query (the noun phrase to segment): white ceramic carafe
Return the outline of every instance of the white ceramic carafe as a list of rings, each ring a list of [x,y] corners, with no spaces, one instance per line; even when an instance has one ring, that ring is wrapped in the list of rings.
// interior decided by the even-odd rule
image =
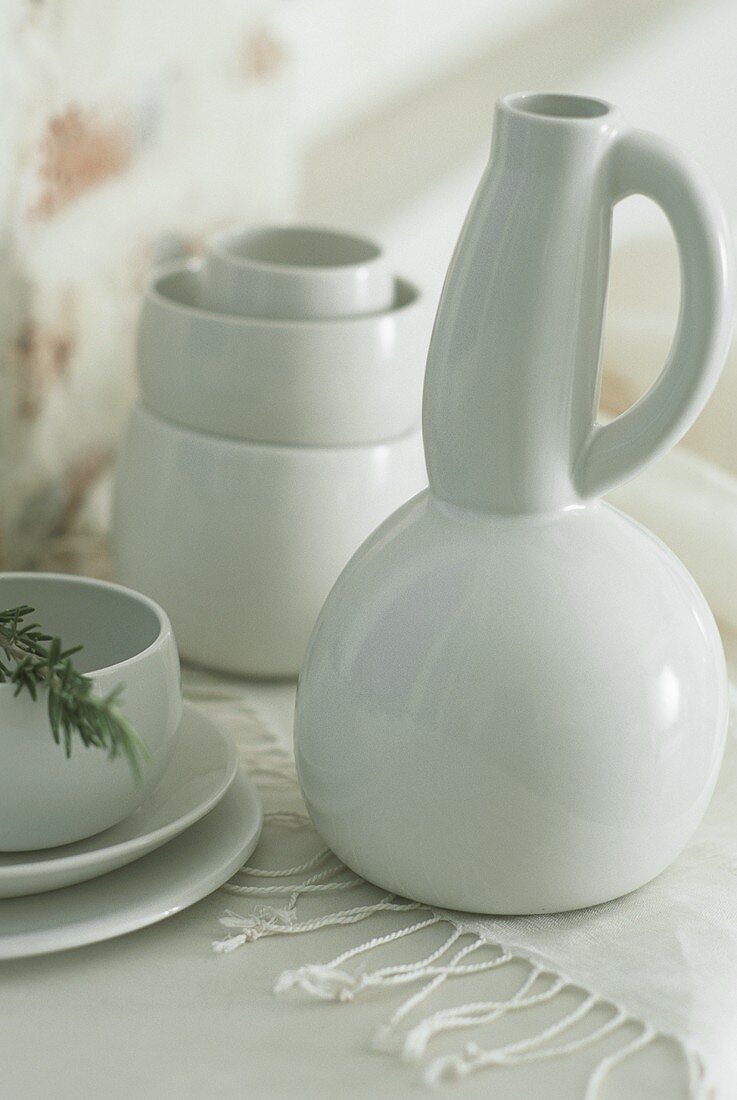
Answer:
[[[727,685],[722,647],[711,613],[690,575],[658,538],[597,498],[674,444],[702,408],[721,369],[733,325],[728,236],[718,202],[699,170],[660,139],[628,127],[616,109],[598,100],[556,95],[519,95],[498,104],[492,155],[463,229],[443,291],[428,358],[424,398],[424,436],[430,486],[379,527],[348,564],[328,598],[310,642],[299,685],[295,738],[299,776],[310,813],[325,841],[350,867],[391,892],[450,908],[501,913],[543,912],[587,906],[628,892],[658,874],[682,849],[703,815],[719,770],[727,719]],[[654,387],[624,415],[605,427],[596,422],[603,312],[608,274],[612,206],[635,191],[662,205],[680,248],[683,284],[680,322],[671,355]]]

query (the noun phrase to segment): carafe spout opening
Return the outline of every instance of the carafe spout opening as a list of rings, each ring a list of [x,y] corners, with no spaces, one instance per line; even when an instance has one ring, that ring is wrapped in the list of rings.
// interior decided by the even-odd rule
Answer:
[[[518,114],[560,123],[584,123],[602,119],[618,112],[613,105],[601,99],[576,95],[553,93],[515,93],[500,100],[500,108]]]

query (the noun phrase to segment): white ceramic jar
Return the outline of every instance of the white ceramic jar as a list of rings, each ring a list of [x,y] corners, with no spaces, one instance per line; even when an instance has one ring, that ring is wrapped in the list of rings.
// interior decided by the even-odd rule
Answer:
[[[379,522],[427,483],[419,424],[426,325],[420,295],[407,281],[388,277],[376,246],[331,232],[280,229],[259,231],[257,257],[251,257],[252,236],[240,234],[215,241],[204,262],[175,266],[158,275],[147,290],[141,318],[138,361],[141,396],[122,449],[116,483],[113,542],[118,578],[161,602],[171,616],[182,656],[195,662],[235,673],[277,677],[296,676],[320,607],[345,563]],[[295,312],[315,310],[317,317],[285,319],[278,313],[285,300]],[[374,310],[390,287],[389,305]],[[301,262],[287,263],[291,247]],[[269,298],[270,269],[276,298]],[[316,262],[305,263],[311,245]]]

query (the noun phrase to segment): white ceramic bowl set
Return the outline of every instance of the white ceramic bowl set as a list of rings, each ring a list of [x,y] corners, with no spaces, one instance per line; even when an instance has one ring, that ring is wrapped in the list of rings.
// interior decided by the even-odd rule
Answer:
[[[0,606],[8,608],[26,604],[34,607],[34,619],[66,645],[82,644],[74,667],[91,679],[95,696],[122,688],[119,706],[145,747],[137,779],[124,753],[112,759],[104,748],[86,747],[73,731],[70,756],[53,740],[43,688],[35,702],[25,690],[16,696],[12,682],[0,686],[0,960],[101,940],[163,918],[219,887],[243,863],[257,842],[262,819],[258,796],[246,777],[238,774],[236,749],[231,740],[194,708],[182,703],[178,654],[169,618],[151,599],[120,586],[87,578],[52,574],[0,573]]]
[[[114,550],[119,580],[152,596],[168,610],[183,657],[225,671],[268,676],[296,676],[317,614],[334,581],[354,551],[379,522],[426,483],[419,424],[425,330],[418,290],[391,274],[378,247],[362,239],[318,229],[276,228],[229,234],[211,242],[203,262],[175,266],[156,276],[146,292],[137,351],[141,401],[133,415],[119,465],[114,510]]]

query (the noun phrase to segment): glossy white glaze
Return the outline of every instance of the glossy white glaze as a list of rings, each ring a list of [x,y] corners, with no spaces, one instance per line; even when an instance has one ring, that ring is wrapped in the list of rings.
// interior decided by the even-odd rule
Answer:
[[[213,238],[207,245],[203,287],[207,309],[255,318],[312,320],[363,315],[390,310],[394,299],[394,280],[380,246],[365,238],[319,227],[284,225],[230,231]]]
[[[166,919],[215,891],[241,867],[256,847],[261,832],[263,816],[259,795],[247,776],[240,770],[223,798],[204,818],[166,845],[140,859],[105,876],[56,891],[0,901],[0,960],[52,953],[107,940]]]
[[[236,749],[230,738],[193,706],[185,704],[172,758],[160,782],[137,810],[117,825],[76,843],[50,849],[0,854],[0,899],[32,895],[73,885],[104,875],[142,857],[169,842],[204,816],[221,800],[235,777],[238,764]]]
[[[143,401],[161,416],[196,430],[251,442],[324,446],[379,441],[406,433],[419,423],[426,334],[424,303],[416,288],[400,278],[394,282],[390,307],[380,314],[331,320],[279,321],[207,310],[202,264],[194,263],[170,267],[153,280],[144,297],[138,341],[138,370]]]
[[[440,497],[470,507],[505,513],[546,510],[602,493],[672,446],[700,412],[722,368],[732,330],[732,286],[726,275],[731,247],[728,227],[714,192],[697,167],[659,138],[630,128],[615,108],[596,100],[550,95],[519,95],[500,101],[497,110],[492,155],[473,201],[448,272],[429,351],[425,383],[423,422],[430,483]],[[663,373],[646,396],[609,426],[596,425],[603,309],[609,270],[611,213],[616,200],[638,191],[657,201],[670,219],[681,251],[683,292],[678,333]]]
[[[296,676],[321,604],[346,561],[378,522],[427,483],[419,429],[425,334],[423,299],[414,286],[390,274],[379,246],[345,234],[296,226],[227,234],[208,245],[204,262],[175,265],[155,276],[145,295],[139,333],[138,364],[142,401],[131,422],[119,465],[112,540],[120,579],[159,597],[172,617],[184,656],[215,668],[254,675]]]
[[[88,578],[52,574],[0,573],[0,607],[28,604],[36,608],[36,618],[50,634],[58,634],[67,648],[80,643],[85,647],[74,663],[93,680],[95,693],[107,694],[122,683],[121,709],[149,750],[150,759],[142,764],[142,781],[136,783],[125,756],[110,760],[105,751],[84,747],[75,734],[69,760],[53,741],[43,695],[36,703],[25,693],[15,697],[13,684],[0,684],[0,851],[23,851],[69,844],[113,826],[134,811],[157,785],[173,752],[182,712],[179,663],[172,627],[165,613],[151,599],[124,588]]]
[[[519,912],[572,908],[599,902],[643,884],[678,854],[702,816],[718,773],[727,719],[726,678],[720,640],[709,610],[686,570],[655,537],[607,505],[595,503],[544,515],[503,518],[456,508],[423,492],[377,531],[344,572],[325,605],[309,651],[298,690],[296,740],[299,776],[311,814],[324,840],[348,865],[387,889],[428,902],[472,911]]]
[[[398,511],[358,551],[330,593],[308,649],[298,691],[295,738],[299,778],[311,814],[326,843],[354,870],[391,891],[450,908],[501,913],[545,912],[591,905],[632,890],[661,871],[682,850],[705,810],[719,769],[727,720],[727,679],[719,635],[706,603],[684,567],[655,537],[611,507],[587,498],[629,475],[675,441],[699,411],[721,369],[733,320],[726,230],[714,196],[698,172],[656,139],[627,129],[616,110],[599,101],[557,96],[517,96],[500,103],[492,156],[459,241],[439,307],[426,374],[424,425],[430,488]],[[678,338],[661,378],[639,404],[608,427],[595,424],[611,207],[620,196],[639,189],[661,202],[675,229],[682,253],[684,294]]]
[[[382,519],[426,484],[420,429],[391,441],[355,447],[282,447],[225,440],[171,425],[142,407],[133,414],[120,459],[116,484],[113,547],[119,579],[151,595],[169,610],[183,657],[222,670],[268,676],[296,675],[320,608],[336,577],[359,545]]]

